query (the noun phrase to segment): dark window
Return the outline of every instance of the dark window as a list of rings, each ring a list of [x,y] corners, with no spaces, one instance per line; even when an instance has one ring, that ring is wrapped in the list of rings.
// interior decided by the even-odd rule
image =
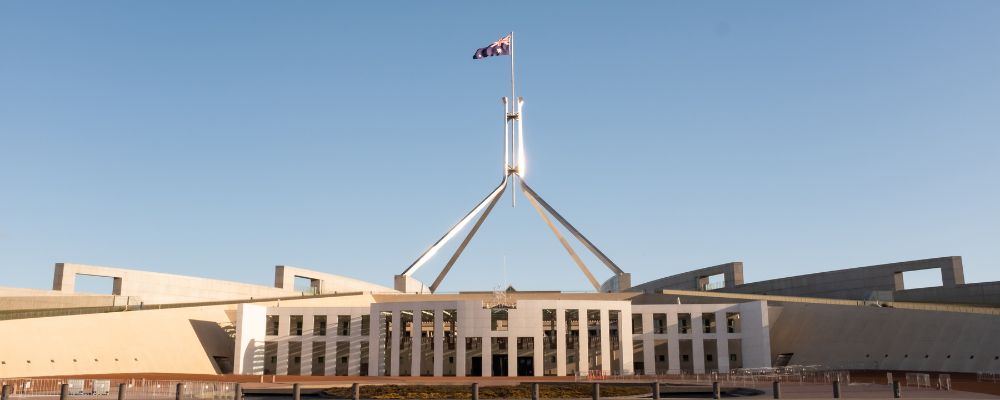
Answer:
[[[315,315],[314,318],[314,334],[320,336],[325,336],[326,334],[327,317],[324,315]]]
[[[275,315],[268,315],[266,318],[266,335],[275,336],[279,334],[279,316]]]

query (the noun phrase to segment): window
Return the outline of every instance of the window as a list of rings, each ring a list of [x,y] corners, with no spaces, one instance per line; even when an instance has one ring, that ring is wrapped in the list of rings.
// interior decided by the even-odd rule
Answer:
[[[734,362],[737,361],[737,355],[733,353],[731,353],[730,356],[730,361]]]
[[[727,325],[727,333],[737,333],[741,332],[741,320],[740,313],[736,312],[730,312],[726,313]]]
[[[303,315],[291,315],[290,318],[290,335],[301,336],[303,332]]]
[[[706,361],[711,362],[713,361],[713,355],[711,354],[706,354]]]
[[[686,362],[689,361],[689,355],[685,354],[683,355],[682,356],[682,361]]]
[[[716,318],[714,313],[702,313],[703,329],[703,333],[716,333]]]
[[[653,334],[662,334],[666,333],[667,321],[667,317],[665,313],[653,313]]]
[[[279,316],[275,315],[268,315],[266,318],[266,335],[275,336],[279,334]]]
[[[364,336],[368,336],[370,333],[370,316],[368,315],[362,315],[361,318],[361,335]]]
[[[323,315],[315,315],[314,318],[314,334],[320,336],[325,336],[326,332],[327,316]]]
[[[508,310],[504,309],[492,309],[491,312],[491,327],[492,331],[508,331]]]
[[[679,333],[686,334],[690,333],[691,327],[691,314],[687,313],[678,314]]]
[[[338,335],[343,336],[350,336],[350,327],[351,317],[349,316],[341,315],[337,317],[338,319]]]
[[[632,314],[632,334],[643,334],[642,314]]]

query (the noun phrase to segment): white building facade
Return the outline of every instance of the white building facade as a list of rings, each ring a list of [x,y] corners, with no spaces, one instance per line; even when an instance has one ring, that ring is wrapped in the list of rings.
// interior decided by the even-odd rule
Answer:
[[[238,308],[234,372],[244,374],[354,376],[546,376],[662,374],[726,372],[739,367],[770,367],[770,348],[766,302],[730,304],[634,304],[628,299],[598,294],[571,297],[553,293],[494,305],[482,295],[423,295],[383,296],[367,307],[271,307],[243,304]]]

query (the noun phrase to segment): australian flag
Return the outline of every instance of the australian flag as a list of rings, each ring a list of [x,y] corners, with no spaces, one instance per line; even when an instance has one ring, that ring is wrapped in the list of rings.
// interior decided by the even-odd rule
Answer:
[[[486,47],[478,49],[474,54],[473,59],[479,59],[491,56],[510,55],[511,37],[509,33],[508,35],[491,44]]]

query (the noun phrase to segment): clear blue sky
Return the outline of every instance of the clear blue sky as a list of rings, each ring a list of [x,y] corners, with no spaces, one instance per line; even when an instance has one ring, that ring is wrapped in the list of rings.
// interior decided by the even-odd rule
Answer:
[[[391,285],[391,280],[500,180],[501,96],[508,92],[507,57],[473,61],[471,53],[510,29],[516,31],[519,94],[524,96],[530,184],[639,282],[726,261],[744,261],[747,281],[889,262],[952,255],[963,255],[968,282],[1000,279],[1000,1],[542,2],[259,2],[5,1],[0,4],[0,286],[49,288],[54,262],[85,263],[271,284],[274,264],[295,265]],[[513,209],[503,201],[441,290],[489,289],[502,280],[505,255],[509,282],[520,289],[587,290],[585,279],[526,202]],[[431,282],[443,258],[423,268],[418,277]]]

